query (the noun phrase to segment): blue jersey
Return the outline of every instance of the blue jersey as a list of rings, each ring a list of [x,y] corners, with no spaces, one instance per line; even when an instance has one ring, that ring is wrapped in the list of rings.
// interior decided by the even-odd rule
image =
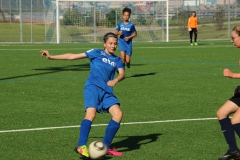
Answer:
[[[90,59],[90,73],[88,79],[85,84],[85,86],[90,85],[96,85],[104,90],[109,93],[113,93],[113,88],[107,85],[107,82],[114,79],[115,72],[117,72],[119,68],[123,68],[124,70],[124,65],[120,57],[117,56],[113,54],[107,54],[104,50],[96,49],[92,49],[85,52],[86,56]]]
[[[132,35],[136,30],[134,24],[131,22],[126,23],[128,24],[124,24],[124,22],[121,22],[117,25],[116,30],[118,31],[122,31],[123,33],[119,38],[119,40],[124,40],[124,38]],[[132,41],[132,39],[128,40],[131,41]]]

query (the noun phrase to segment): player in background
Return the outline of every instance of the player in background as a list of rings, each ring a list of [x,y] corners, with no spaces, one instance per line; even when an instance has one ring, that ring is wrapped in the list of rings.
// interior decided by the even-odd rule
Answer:
[[[124,64],[126,62],[127,67],[130,68],[130,64],[132,53],[132,40],[136,35],[137,37],[137,32],[133,23],[129,21],[131,13],[131,9],[129,8],[124,8],[122,11],[122,15],[123,21],[118,24],[116,28],[115,34],[118,35],[120,35],[118,42],[119,42],[119,49],[121,57],[121,58]]]
[[[219,158],[219,160],[229,160],[231,159],[240,160],[240,152],[236,142],[235,133],[240,137],[240,90],[240,86],[237,86],[232,97],[228,100],[221,106],[217,112],[217,117],[219,121],[221,128],[223,134],[228,144],[229,148],[225,155]],[[240,48],[240,25],[236,25],[232,30],[231,35],[232,39],[231,42],[238,48]],[[240,79],[240,73],[235,73],[230,70],[226,68],[226,69],[223,70],[223,76],[231,78]],[[229,117],[230,113],[231,114],[234,113],[231,119]]]
[[[123,114],[120,108],[120,103],[116,96],[114,95],[113,91],[113,87],[119,82],[125,78],[124,65],[120,57],[114,55],[118,42],[118,37],[113,33],[108,33],[104,35],[103,41],[104,49],[93,49],[89,50],[84,53],[72,54],[74,53],[69,53],[58,55],[52,55],[46,50],[41,50],[41,55],[46,57],[51,60],[75,60],[84,58],[88,58],[90,61],[90,73],[88,78],[85,84],[84,91],[84,103],[85,117],[81,122],[79,140],[75,151],[85,157],[89,157],[88,149],[86,145],[88,137],[91,127],[92,123],[95,118],[97,112],[100,113],[110,113],[112,117],[107,126],[103,140],[106,145],[108,149],[108,154],[116,156],[122,156],[122,153],[110,148],[110,145],[115,135],[120,127],[120,124]],[[114,74],[118,71],[118,75],[114,79]]]
[[[198,45],[197,43],[197,39],[198,23],[198,18],[196,17],[196,13],[197,12],[193,11],[191,16],[188,21],[188,28],[190,39],[190,44],[193,45],[193,40],[192,42],[193,35],[194,33],[194,44],[197,45]]]

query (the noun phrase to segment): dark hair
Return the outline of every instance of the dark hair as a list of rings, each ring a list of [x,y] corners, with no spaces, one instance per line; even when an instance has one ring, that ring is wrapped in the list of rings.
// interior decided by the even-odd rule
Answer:
[[[195,17],[196,16],[196,12],[194,11],[191,13],[195,13]]]
[[[232,30],[233,31],[235,31],[238,35],[239,37],[240,35],[240,25],[235,26]]]
[[[126,12],[128,12],[130,16],[131,12],[131,9],[126,7],[126,9],[125,7],[122,11],[122,15],[123,14]]]
[[[117,35],[111,32],[109,32],[105,34],[103,40],[105,44],[108,38],[113,37],[117,39],[118,41],[118,39]]]

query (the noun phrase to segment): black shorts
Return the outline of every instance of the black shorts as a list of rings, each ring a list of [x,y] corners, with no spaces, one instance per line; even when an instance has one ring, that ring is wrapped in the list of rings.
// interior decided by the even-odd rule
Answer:
[[[232,96],[229,100],[236,104],[236,105],[240,106],[240,86],[237,86],[234,92],[233,98]]]

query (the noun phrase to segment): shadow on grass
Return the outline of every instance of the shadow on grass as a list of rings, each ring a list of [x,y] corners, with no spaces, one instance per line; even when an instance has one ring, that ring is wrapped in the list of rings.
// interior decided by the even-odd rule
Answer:
[[[90,67],[89,63],[85,64],[77,65],[71,65],[63,67],[50,67],[39,69],[31,69],[34,71],[48,71],[46,72],[37,73],[31,74],[19,75],[10,77],[2,78],[0,78],[0,82],[2,80],[9,80],[13,79],[22,78],[28,77],[41,75],[55,73],[65,71],[89,71]]]
[[[126,149],[121,149],[123,150],[117,149],[117,151],[119,151],[123,152],[130,151],[140,149],[141,145],[143,145],[151,143],[158,141],[156,140],[163,134],[157,133],[156,134],[152,134],[137,136],[117,136],[114,138],[125,138],[124,140],[117,142],[111,144],[112,147],[121,148],[128,148]],[[100,139],[100,137],[92,137],[90,138],[95,138]]]
[[[139,77],[148,76],[152,76],[156,74],[156,72],[151,72],[151,73],[137,74],[132,75],[125,78],[133,78],[136,77],[134,78]]]
[[[113,146],[117,148],[121,148],[123,147],[128,149],[117,150],[123,152],[135,150],[140,149],[141,145],[142,145],[155,142],[156,140],[157,142],[158,137],[162,135],[163,134],[157,133],[159,134],[153,134],[138,136],[129,136],[124,140],[111,144],[111,146]]]
[[[138,136],[118,136],[115,138],[125,138],[125,137],[127,138],[121,141],[117,142],[111,144],[111,147],[122,148],[128,148],[126,149],[117,149],[117,151],[123,152],[136,150],[139,149],[140,149],[141,145],[143,145],[155,142],[157,141],[158,137],[162,135],[163,134],[157,133],[159,134],[153,134]],[[107,155],[100,158],[101,160],[105,160],[115,158],[108,155]],[[85,160],[87,159],[83,157],[79,157],[81,158],[80,159]],[[100,137],[92,137],[90,138],[95,138],[100,139]]]

